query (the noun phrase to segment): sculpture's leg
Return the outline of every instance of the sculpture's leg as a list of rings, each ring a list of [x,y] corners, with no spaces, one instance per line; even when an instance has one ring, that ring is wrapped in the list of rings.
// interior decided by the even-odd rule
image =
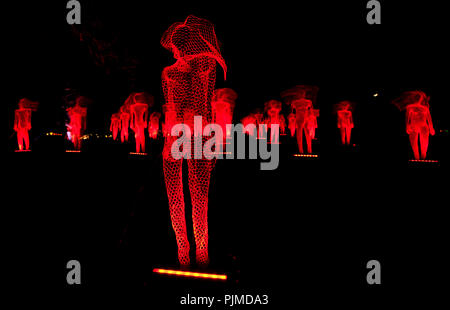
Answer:
[[[425,159],[426,157],[429,141],[429,132],[428,128],[424,127],[426,128],[422,128],[420,134],[420,143],[421,155],[421,159]]]
[[[305,153],[303,151],[303,134],[304,128],[300,127],[297,131],[297,139],[299,151],[300,155],[301,154]]]
[[[25,146],[25,150],[29,150],[29,135],[27,130],[24,130],[23,134],[23,138]]]
[[[195,159],[191,160],[188,160],[189,176],[189,187],[191,195],[193,209],[192,212],[193,228],[196,245],[196,260],[198,264],[204,266],[209,263],[208,246],[208,224],[207,220],[208,204],[208,196],[211,171],[214,165],[214,161],[203,159]]]
[[[345,128],[341,126],[339,129],[340,129],[341,143],[343,145],[344,145],[346,141],[345,136]]]
[[[22,150],[23,148],[23,137],[22,130],[18,130],[17,133],[17,139],[19,150]]]
[[[311,143],[312,143],[311,135],[309,131],[310,130],[306,130],[305,134],[307,145],[307,151],[310,155],[312,152],[312,147]]]
[[[410,142],[412,149],[413,149],[414,157],[416,160],[420,159],[418,147],[418,132],[414,131],[409,134]]]
[[[165,181],[169,203],[170,214],[172,225],[175,233],[178,249],[178,258],[181,265],[186,266],[190,264],[189,251],[189,244],[187,236],[185,214],[185,210],[183,190],[182,179],[182,159],[176,160],[169,158],[163,158],[163,166]]]
[[[349,145],[350,145],[351,137],[351,133],[352,129],[349,125],[346,129],[346,144]]]

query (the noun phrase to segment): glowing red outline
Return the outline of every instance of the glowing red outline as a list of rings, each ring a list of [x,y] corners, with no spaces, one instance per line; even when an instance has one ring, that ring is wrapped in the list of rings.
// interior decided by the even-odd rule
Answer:
[[[214,274],[195,272],[183,271],[166,269],[154,268],[153,271],[154,273],[165,274],[171,275],[188,277],[201,278],[219,280],[227,280],[227,276],[226,275]]]

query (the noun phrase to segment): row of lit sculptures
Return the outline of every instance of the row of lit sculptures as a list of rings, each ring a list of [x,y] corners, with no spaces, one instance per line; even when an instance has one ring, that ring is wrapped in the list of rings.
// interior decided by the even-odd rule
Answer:
[[[202,126],[214,122],[222,126],[226,135],[230,135],[223,126],[231,124],[237,93],[230,89],[215,89],[216,71],[216,63],[220,65],[226,78],[227,67],[220,51],[213,24],[206,20],[189,15],[184,22],[173,23],[163,35],[161,41],[162,46],[171,52],[176,62],[162,70],[162,84],[165,100],[163,108],[164,118],[162,131],[165,143],[162,156],[163,160],[163,169],[169,204],[170,215],[178,248],[178,260],[182,266],[190,266],[190,247],[187,235],[183,188],[182,167],[183,159],[175,159],[171,153],[171,147],[178,138],[169,134],[174,125],[180,123],[193,126],[195,116],[201,116],[205,121]],[[194,157],[187,160],[189,178],[188,184],[191,198],[193,231],[196,246],[195,257],[198,266],[205,266],[209,264],[208,243],[208,224],[207,219],[210,176],[215,164],[215,159],[206,159],[202,153],[200,158]],[[120,129],[122,142],[128,141],[128,127],[135,132],[136,152],[145,151],[145,130],[147,127],[151,138],[156,138],[159,128],[160,113],[152,112],[148,126],[149,108],[153,106],[153,97],[145,93],[132,93],[121,108],[111,118],[110,129],[115,140]],[[292,136],[296,135],[300,152],[303,153],[303,136],[306,141],[306,152],[312,153],[311,139],[314,139],[319,110],[315,108],[318,87],[299,85],[281,93],[281,98],[290,108],[287,126]],[[429,110],[429,98],[422,91],[405,92],[393,102],[402,110],[406,110],[407,129],[416,158],[425,158],[428,144],[428,135],[434,133]],[[256,124],[256,132],[246,132],[251,135],[260,136],[259,128],[271,129],[274,124],[278,125],[283,134],[286,129],[286,120],[281,113],[282,103],[276,100],[270,100],[264,104],[264,112],[257,110],[242,119],[243,125]],[[22,99],[16,112],[14,126],[19,142],[19,149],[29,149],[28,131],[31,127],[31,111],[38,106]],[[68,127],[74,147],[80,149],[80,136],[85,127],[86,113],[86,105],[80,98],[75,105],[67,109],[70,120]],[[336,104],[337,125],[340,130],[343,144],[349,144],[353,122],[353,103],[345,101]],[[271,143],[278,143],[277,130],[271,130]],[[192,149],[194,153],[202,152],[195,143]],[[417,143],[420,137],[421,153],[419,156]],[[207,139],[203,137],[203,144]]]
[[[258,108],[254,110],[248,115],[241,119],[241,123],[247,128],[254,128],[254,132],[249,129],[245,133],[255,137],[263,137],[274,124],[278,125],[280,134],[284,135],[288,129],[291,136],[296,137],[300,154],[305,153],[302,139],[306,139],[306,153],[312,153],[312,141],[315,137],[319,109],[314,108],[318,88],[314,86],[299,85],[282,93],[281,97],[290,108],[290,112],[286,117],[281,113],[282,107],[282,101],[272,100],[265,102],[263,110]],[[149,115],[149,110],[153,105],[154,101],[152,96],[144,92],[138,93],[132,92],[117,113],[113,113],[111,117],[110,129],[113,139],[117,140],[119,133],[121,142],[128,142],[130,127],[134,132],[136,147],[136,152],[145,152],[145,131],[147,127],[149,137],[156,140],[160,131],[164,136],[171,133],[165,128],[172,128],[167,123],[173,117],[174,111],[170,111],[167,104],[163,106],[163,114],[167,116],[160,126],[161,112],[155,111]],[[429,98],[423,91],[409,91],[404,93],[392,102],[401,110],[406,112],[406,131],[410,137],[410,141],[415,159],[425,159],[428,147],[429,135],[435,134],[429,109]],[[237,93],[228,87],[214,90],[211,100],[211,107],[212,123],[218,124],[222,128],[226,138],[230,138],[231,131],[225,126],[232,123]],[[81,150],[81,137],[86,128],[87,105],[88,99],[80,95],[76,100],[74,105],[66,109],[69,120],[67,127],[67,136],[76,150]],[[19,102],[15,112],[14,131],[16,131],[19,150],[29,150],[30,144],[28,132],[31,128],[31,113],[37,110],[38,104],[23,97]],[[333,110],[337,117],[337,124],[343,145],[350,145],[352,128],[354,128],[353,115],[356,103],[349,101],[342,101],[334,105]],[[279,143],[279,136],[271,129],[270,143]],[[246,127],[250,124],[256,125],[253,127]],[[259,132],[261,127],[265,132]]]

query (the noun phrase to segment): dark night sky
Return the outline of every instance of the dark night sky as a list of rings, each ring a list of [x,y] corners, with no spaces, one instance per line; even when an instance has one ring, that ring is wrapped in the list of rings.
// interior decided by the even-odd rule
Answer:
[[[162,101],[160,83],[161,68],[173,63],[171,55],[158,44],[162,34],[172,22],[183,21],[189,13],[206,18],[213,22],[229,69],[227,81],[223,81],[220,67],[216,87],[231,87],[239,93],[236,110],[238,119],[255,107],[261,107],[266,100],[278,98],[281,91],[297,84],[314,84],[320,86],[319,103],[323,113],[339,99],[350,99],[359,102],[359,108],[370,116],[376,104],[382,108],[397,94],[406,89],[421,89],[431,95],[431,110],[437,122],[448,127],[448,113],[445,76],[449,68],[447,57],[450,53],[444,38],[447,38],[444,10],[437,5],[438,1],[382,1],[382,25],[372,27],[365,22],[366,1],[283,1],[267,2],[245,1],[210,1],[202,4],[197,1],[170,2],[144,1],[82,1],[82,27],[88,27],[92,21],[99,20],[104,26],[100,34],[107,41],[114,37],[118,40],[113,49],[119,58],[119,64],[110,66],[111,74],[105,74],[105,67],[96,67],[85,43],[80,42],[66,22],[65,0],[59,4],[36,1],[26,4],[15,4],[7,12],[9,52],[7,67],[12,69],[9,74],[7,101],[11,122],[13,109],[20,98],[26,96],[40,101],[41,107],[33,120],[38,129],[61,127],[61,95],[66,86],[77,87],[81,93],[93,98],[95,102],[88,115],[89,129],[107,129],[110,114],[116,111],[132,89],[148,91],[155,96],[158,108]],[[131,87],[127,77],[121,67],[125,62],[126,56],[138,62],[136,88]],[[381,96],[375,104],[370,94],[378,90]]]

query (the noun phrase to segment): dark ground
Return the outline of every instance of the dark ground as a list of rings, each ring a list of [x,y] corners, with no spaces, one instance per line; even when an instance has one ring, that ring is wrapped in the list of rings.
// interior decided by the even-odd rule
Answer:
[[[148,157],[129,156],[133,146],[98,140],[86,143],[82,153],[64,153],[63,145],[50,151],[45,143],[57,144],[59,137],[47,137],[52,141],[37,141],[31,153],[9,153],[7,170],[8,186],[4,220],[7,233],[7,273],[12,272],[11,288],[58,292],[65,287],[68,294],[83,292],[143,290],[150,305],[157,301],[169,305],[177,304],[180,298],[188,293],[204,296],[219,296],[227,292],[249,294],[269,294],[271,306],[290,305],[313,301],[319,305],[349,304],[363,302],[410,304],[415,298],[424,298],[430,291],[438,296],[449,288],[445,280],[448,276],[446,243],[449,233],[446,215],[446,190],[448,186],[448,151],[443,148],[449,137],[441,135],[432,139],[433,159],[440,159],[440,164],[414,164],[408,162],[407,142],[385,155],[377,155],[363,143],[346,149],[336,145],[314,145],[319,159],[292,158],[296,146],[289,136],[282,137],[280,168],[273,171],[260,171],[258,160],[221,160],[217,164],[212,177],[209,208],[211,271],[225,273],[230,277],[226,283],[197,280],[177,279],[151,274],[154,267],[177,267],[176,242],[171,228],[158,143],[151,142]],[[79,290],[66,284],[66,262],[76,258],[82,265],[82,286]],[[370,287],[365,280],[367,272],[365,265],[371,259],[378,259],[382,266],[382,286]],[[187,202],[188,226],[191,205]]]

